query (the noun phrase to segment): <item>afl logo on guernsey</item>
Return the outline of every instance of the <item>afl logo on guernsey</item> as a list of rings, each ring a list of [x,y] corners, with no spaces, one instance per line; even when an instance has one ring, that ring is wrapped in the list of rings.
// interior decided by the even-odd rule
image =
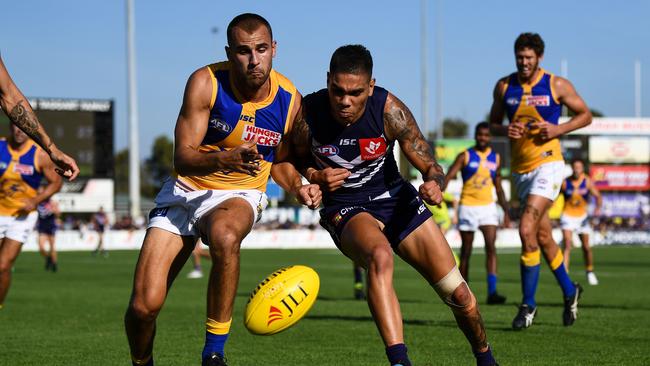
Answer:
[[[361,152],[361,156],[362,160],[371,160],[376,159],[384,155],[386,151],[386,140],[382,137],[376,137],[378,138],[373,138],[359,139],[359,144]]]
[[[225,133],[229,133],[232,129],[230,125],[229,125],[225,122],[217,118],[216,118],[209,120],[209,127],[212,128],[216,129]]]
[[[338,155],[339,151],[338,147],[337,147],[333,145],[324,145],[322,146],[314,147],[313,150],[319,154],[325,156],[331,156]]]
[[[243,132],[242,136],[242,140],[247,141],[251,141],[257,137],[257,144],[263,146],[277,146],[279,143],[282,135],[278,132],[273,131],[254,126],[255,125],[246,125]]]

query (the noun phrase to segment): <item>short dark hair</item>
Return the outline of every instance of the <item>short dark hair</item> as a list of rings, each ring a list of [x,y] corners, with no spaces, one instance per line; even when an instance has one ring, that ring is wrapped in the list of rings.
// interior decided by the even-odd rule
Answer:
[[[528,48],[533,49],[537,56],[542,56],[544,53],[544,49],[545,45],[543,40],[539,34],[527,32],[528,33],[521,33],[515,41],[514,50],[515,53],[524,48]]]
[[[585,162],[582,158],[576,157],[572,159],[571,160],[570,164],[572,165],[577,162],[579,162],[583,164],[583,166],[585,166]]]
[[[485,121],[481,121],[483,122],[479,122],[475,127],[475,135],[478,133],[479,129],[490,129],[489,123]]]
[[[257,14],[251,13],[244,13],[239,15],[232,19],[227,28],[227,37],[228,45],[231,46],[233,42],[233,28],[238,26],[243,28],[245,30],[251,32],[257,29],[261,25],[265,26],[268,30],[272,39],[273,39],[273,35],[271,26],[269,22],[263,17]]]
[[[371,77],[372,76],[373,62],[370,51],[362,45],[347,45],[339,47],[332,55],[329,68],[329,73],[335,73],[339,72],[355,74],[366,73]]]

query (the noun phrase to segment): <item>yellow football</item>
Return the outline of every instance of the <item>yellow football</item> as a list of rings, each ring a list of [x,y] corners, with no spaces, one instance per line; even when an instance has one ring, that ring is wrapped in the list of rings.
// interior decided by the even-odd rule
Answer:
[[[320,283],[318,274],[311,268],[303,265],[294,265],[277,270],[264,279],[252,292],[246,307],[244,322],[247,329],[252,333],[258,335],[271,335],[285,330],[300,320],[310,309],[314,303],[318,294]]]

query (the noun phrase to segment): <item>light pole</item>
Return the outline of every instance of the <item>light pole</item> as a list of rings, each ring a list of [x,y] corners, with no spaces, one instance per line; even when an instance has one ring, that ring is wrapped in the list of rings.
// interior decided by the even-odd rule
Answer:
[[[135,29],[134,6],[134,0],[127,0],[127,61],[128,83],[128,104],[129,126],[129,192],[130,212],[131,216],[134,220],[140,218],[141,214],[140,195],[139,150],[138,108],[137,101],[136,72],[135,47]]]

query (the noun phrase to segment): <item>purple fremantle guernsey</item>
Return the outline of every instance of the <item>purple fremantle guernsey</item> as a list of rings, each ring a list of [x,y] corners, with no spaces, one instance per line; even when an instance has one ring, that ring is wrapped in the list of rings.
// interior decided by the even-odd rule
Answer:
[[[394,143],[386,139],[384,131],[384,108],[389,91],[375,85],[373,95],[368,98],[364,113],[358,121],[345,127],[331,117],[327,88],[304,97],[307,114],[306,119],[311,131],[312,156],[318,168],[322,169],[327,167],[348,169],[351,173],[341,188],[333,192],[324,192],[323,201],[325,206],[340,204],[359,204],[388,195],[388,191],[404,182],[399,172],[392,152]]]

